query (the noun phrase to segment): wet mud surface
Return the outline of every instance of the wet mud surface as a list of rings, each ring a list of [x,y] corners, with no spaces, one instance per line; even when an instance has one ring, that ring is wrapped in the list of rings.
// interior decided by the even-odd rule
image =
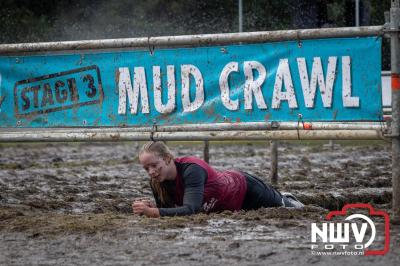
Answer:
[[[345,203],[371,203],[375,208],[391,212],[391,146],[384,142],[362,143],[340,143],[333,148],[321,144],[280,143],[279,148],[279,190],[291,192],[307,205],[304,209],[273,208],[247,212],[204,214],[190,216],[153,219],[132,215],[130,204],[136,198],[151,197],[147,174],[137,163],[137,152],[141,143],[80,143],[0,144],[0,265],[134,265],[172,264],[185,265],[219,265],[223,264],[244,265],[334,265],[400,265],[400,226],[390,225],[391,246],[390,252],[384,256],[326,256],[312,255],[310,247],[310,223],[322,223],[329,210],[340,210]],[[210,148],[210,164],[221,170],[237,168],[259,176],[269,183],[270,159],[270,149],[268,143],[257,142],[253,144],[211,143]],[[181,144],[171,143],[171,147],[176,156],[194,155],[202,157],[202,144]],[[377,227],[383,227],[383,221],[376,221]]]

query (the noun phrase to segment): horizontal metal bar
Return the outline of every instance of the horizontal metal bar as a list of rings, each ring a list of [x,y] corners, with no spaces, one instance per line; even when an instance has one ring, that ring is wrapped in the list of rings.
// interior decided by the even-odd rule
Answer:
[[[291,131],[278,130],[274,131],[223,131],[193,132],[158,132],[153,134],[153,140],[160,140],[192,141],[215,140],[221,141],[226,140],[272,140],[276,139],[283,140],[334,140],[338,139],[343,140],[352,140],[350,139],[365,140],[382,139],[382,133],[378,130],[321,130],[317,131],[309,130],[301,130]],[[83,133],[69,132],[42,132],[38,133],[34,132],[9,133],[3,132],[0,135],[0,142],[26,142],[47,141],[51,142],[70,141],[72,142],[77,141],[143,141],[150,140],[152,134],[147,132],[117,132],[113,133],[107,132]]]
[[[92,40],[69,41],[59,42],[26,43],[14,44],[0,44],[0,54],[12,53],[75,50],[102,49],[129,48],[169,47],[192,46],[200,46],[219,45],[243,43],[253,43],[298,40],[329,38],[361,37],[368,36],[381,36],[383,33],[383,26],[366,26],[362,27],[325,28],[311,29],[287,30],[235,33],[210,34],[154,37],[128,38],[114,39]]]
[[[29,132],[33,131],[37,133],[43,132],[47,133],[51,132],[62,133],[60,132],[71,133],[90,133],[105,132],[109,133],[130,132],[150,132],[154,131],[161,132],[174,132],[197,131],[223,131],[234,130],[238,131],[253,130],[295,130],[299,129],[318,130],[384,130],[388,127],[385,122],[315,122],[248,122],[244,123],[225,123],[203,124],[197,124],[175,125],[151,127],[104,128],[105,127],[93,128],[23,128],[0,128],[0,132],[13,133],[18,134],[25,131]]]

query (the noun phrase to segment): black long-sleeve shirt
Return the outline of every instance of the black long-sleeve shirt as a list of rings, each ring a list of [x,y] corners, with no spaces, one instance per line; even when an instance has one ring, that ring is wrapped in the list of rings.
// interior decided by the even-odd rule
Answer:
[[[177,172],[181,175],[183,181],[184,187],[183,205],[181,206],[170,208],[166,208],[162,204],[159,197],[153,189],[153,194],[155,198],[157,206],[159,209],[160,216],[178,216],[189,215],[200,212],[202,206],[203,200],[204,186],[207,180],[207,172],[200,166],[196,164],[192,163],[175,163],[177,168]],[[166,186],[171,186],[172,188],[176,185],[174,181],[164,181]]]

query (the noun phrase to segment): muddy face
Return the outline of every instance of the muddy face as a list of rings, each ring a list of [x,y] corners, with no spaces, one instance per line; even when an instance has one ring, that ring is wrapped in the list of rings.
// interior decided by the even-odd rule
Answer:
[[[166,180],[171,180],[175,179],[174,170],[173,168],[175,167],[172,158],[162,158],[154,153],[146,152],[142,152],[139,157],[139,161],[143,168],[147,173],[150,177],[158,182],[162,182]]]

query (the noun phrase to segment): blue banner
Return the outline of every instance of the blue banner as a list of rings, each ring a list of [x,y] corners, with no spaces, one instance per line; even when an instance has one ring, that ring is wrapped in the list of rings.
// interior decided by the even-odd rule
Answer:
[[[304,121],[382,121],[381,78],[381,37],[376,37],[327,39],[207,47],[146,50],[139,50],[50,53],[20,56],[0,56],[0,127],[56,127],[129,126],[172,125],[198,123],[284,121],[298,121],[300,113]]]

